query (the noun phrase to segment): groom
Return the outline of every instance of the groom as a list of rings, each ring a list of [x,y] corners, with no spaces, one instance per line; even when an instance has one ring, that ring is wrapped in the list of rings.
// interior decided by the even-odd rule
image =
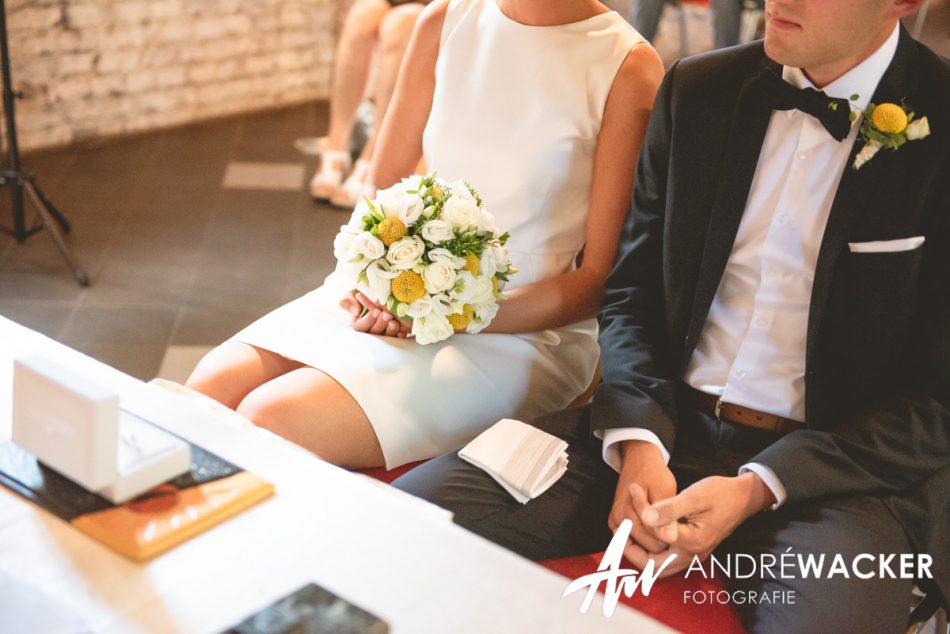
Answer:
[[[680,554],[666,572],[683,571],[694,555],[734,553],[841,556],[865,575],[872,567],[862,555],[881,560],[921,554],[933,564],[906,576],[873,566],[872,578],[826,574],[820,578],[758,572],[750,579],[733,579],[733,589],[795,591],[794,604],[740,604],[748,626],[755,631],[904,631],[916,575],[927,590],[948,595],[950,579],[950,71],[944,61],[910,38],[898,20],[918,9],[923,0],[776,0],[767,2],[766,41],[678,61],[670,70],[659,93],[639,161],[631,211],[599,317],[604,379],[590,405],[541,418],[533,424],[570,442],[569,471],[546,493],[522,506],[483,472],[452,455],[433,460],[398,480],[397,486],[452,510],[458,523],[530,558],[541,559],[602,550],[624,517],[635,523],[625,554],[636,566]],[[882,148],[858,169],[854,166],[868,139],[907,138],[896,150]],[[904,129],[903,108],[928,121]],[[878,116],[863,116],[874,105]]]

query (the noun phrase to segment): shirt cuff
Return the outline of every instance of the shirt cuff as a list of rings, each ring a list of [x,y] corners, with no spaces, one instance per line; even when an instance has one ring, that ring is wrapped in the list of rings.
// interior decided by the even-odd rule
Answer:
[[[649,442],[657,447],[660,451],[665,463],[669,463],[670,455],[656,434],[649,430],[642,428],[630,428],[614,428],[594,432],[595,436],[603,438],[603,458],[606,463],[619,473],[621,465],[620,452],[620,443],[627,440],[636,440]]]
[[[769,507],[769,510],[775,510],[785,502],[787,498],[787,494],[784,486],[771,468],[759,463],[752,462],[744,465],[739,469],[739,475],[750,472],[757,475],[770,490],[777,501]]]

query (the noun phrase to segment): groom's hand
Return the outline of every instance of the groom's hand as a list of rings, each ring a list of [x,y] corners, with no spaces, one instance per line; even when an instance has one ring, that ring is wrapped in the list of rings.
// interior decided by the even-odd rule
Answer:
[[[656,502],[641,513],[642,520],[664,541],[671,544],[671,550],[688,555],[680,563],[688,563],[694,554],[704,559],[747,518],[774,504],[775,499],[770,490],[755,473],[746,473],[736,477],[709,477],[695,483],[674,497]],[[647,559],[656,559],[658,564],[662,563],[664,555],[650,555]],[[641,567],[646,563],[645,558],[638,561],[630,560]],[[671,574],[679,570],[672,565],[666,572]]]
[[[653,531],[645,527],[640,515],[652,504],[676,495],[676,483],[675,478],[665,462],[659,448],[646,441],[623,441],[620,449],[621,467],[612,509],[608,519],[609,528],[615,532],[623,520],[629,518],[634,522],[629,543],[625,551],[637,547],[651,553],[661,552],[667,548],[668,544],[659,539]]]

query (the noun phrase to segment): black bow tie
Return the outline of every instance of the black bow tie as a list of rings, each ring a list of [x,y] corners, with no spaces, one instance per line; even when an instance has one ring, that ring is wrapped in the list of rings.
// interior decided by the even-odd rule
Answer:
[[[757,78],[757,82],[769,105],[776,110],[789,110],[796,109],[819,120],[828,133],[839,142],[847,137],[851,129],[850,106],[847,100],[839,98],[831,98],[823,92],[810,88],[799,89],[769,70],[763,70]]]

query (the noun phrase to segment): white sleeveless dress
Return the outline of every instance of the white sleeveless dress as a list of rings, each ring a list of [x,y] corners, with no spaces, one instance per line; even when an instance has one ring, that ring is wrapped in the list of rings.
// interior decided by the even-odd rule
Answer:
[[[644,40],[614,11],[574,23],[547,27],[525,26],[506,17],[493,0],[452,0],[443,25],[432,109],[423,137],[426,163],[446,180],[466,179],[476,188],[503,231],[510,231],[510,257],[519,270],[508,289],[571,271],[584,241],[595,146],[607,97],[617,71],[631,48]],[[590,385],[598,361],[597,326],[593,319],[555,330],[524,334],[456,334],[446,341],[424,346],[408,340],[358,333],[350,328],[350,315],[337,304],[354,283],[333,272],[319,288],[263,317],[231,338],[272,351],[325,372],[343,386],[361,406],[375,430],[389,468],[456,450],[502,417],[528,419],[564,408]]]

